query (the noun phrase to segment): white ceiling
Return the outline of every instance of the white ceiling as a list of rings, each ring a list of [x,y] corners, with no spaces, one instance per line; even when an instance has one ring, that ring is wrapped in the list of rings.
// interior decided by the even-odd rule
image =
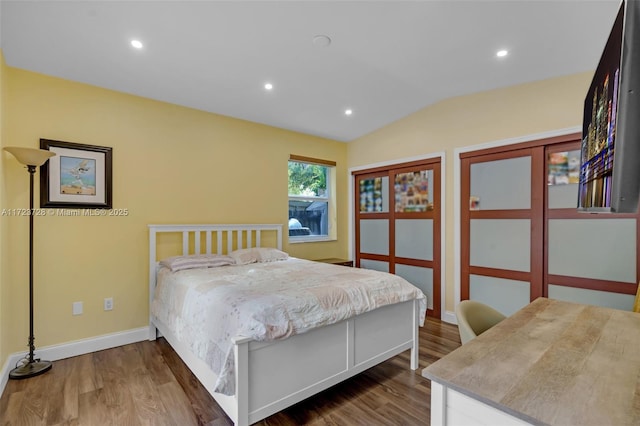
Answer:
[[[342,141],[351,141],[438,101],[450,97],[595,69],[618,7],[619,0],[544,0],[320,1],[194,1],[4,0],[0,1],[1,44],[7,65],[180,105]],[[314,45],[313,36],[328,35],[333,42],[326,48]],[[146,45],[142,50],[134,50],[129,43],[135,37]],[[496,58],[497,49],[509,49],[508,57]],[[267,81],[275,86],[270,93],[262,88]],[[344,116],[344,109],[353,108],[353,116]]]

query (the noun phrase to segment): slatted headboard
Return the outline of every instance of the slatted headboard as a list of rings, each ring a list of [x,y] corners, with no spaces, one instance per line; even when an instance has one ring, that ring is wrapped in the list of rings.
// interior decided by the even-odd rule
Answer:
[[[282,251],[282,224],[206,224],[202,225],[149,225],[149,302],[153,300],[156,283],[157,262],[161,259],[157,259],[158,235],[167,233],[182,234],[182,255],[195,254],[227,254],[236,249],[255,247],[260,247],[264,239],[275,242],[275,247]],[[226,247],[222,246],[226,240]],[[214,238],[216,242],[214,247]]]

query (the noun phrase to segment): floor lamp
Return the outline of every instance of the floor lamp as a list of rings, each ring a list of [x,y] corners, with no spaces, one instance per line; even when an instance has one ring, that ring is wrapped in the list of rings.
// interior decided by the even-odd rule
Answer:
[[[9,378],[14,379],[23,379],[35,376],[44,373],[52,368],[52,362],[34,359],[34,353],[35,347],[34,343],[33,320],[33,240],[34,184],[34,175],[37,167],[42,165],[51,157],[55,155],[52,151],[38,149],[18,147],[8,147],[3,148],[10,153],[21,163],[27,166],[30,177],[29,244],[29,323],[30,327],[29,342],[29,354],[22,364],[10,371]]]

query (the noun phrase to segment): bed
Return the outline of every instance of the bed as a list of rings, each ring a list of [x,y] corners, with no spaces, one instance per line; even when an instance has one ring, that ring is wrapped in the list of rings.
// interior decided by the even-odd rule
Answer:
[[[288,317],[290,329],[274,330],[265,338],[263,334],[252,334],[255,327],[238,328],[241,332],[226,332],[228,338],[205,343],[204,325],[209,323],[211,313],[243,301],[244,296],[219,302],[214,310],[207,304],[208,312],[177,318],[171,316],[170,311],[188,310],[171,298],[193,299],[193,303],[203,305],[211,296],[198,291],[227,292],[230,286],[213,284],[229,281],[231,276],[241,276],[244,281],[250,273],[264,281],[272,280],[272,286],[281,286],[284,275],[297,277],[298,290],[289,300],[303,299],[307,285],[316,296],[320,290],[314,286],[312,277],[326,277],[326,281],[354,280],[340,284],[343,292],[355,287],[360,274],[380,274],[375,279],[386,279],[387,274],[290,258],[267,258],[265,262],[241,264],[237,253],[270,253],[282,253],[282,225],[149,225],[149,283],[150,313],[149,340],[163,336],[234,423],[238,425],[252,424],[365,370],[406,350],[410,350],[410,369],[418,368],[418,328],[424,320],[426,301],[422,292],[413,293],[396,290],[391,297],[378,292],[374,297],[363,297],[370,306],[366,310],[352,308],[349,315],[332,311],[330,321],[318,314],[325,311],[313,307],[304,309],[317,313],[319,323],[305,319],[297,322]],[[178,256],[202,254],[221,260],[232,253],[237,264],[221,267],[170,272],[158,262],[171,251],[171,245],[178,245]],[[191,286],[182,291],[171,279],[178,279],[178,275],[187,277]],[[230,354],[227,358],[212,363],[211,348],[218,352]],[[257,279],[242,288],[254,290]],[[223,323],[231,322],[229,313],[224,313]],[[269,294],[262,305],[268,305]],[[222,274],[213,278],[208,274]],[[276,278],[266,278],[273,273]]]

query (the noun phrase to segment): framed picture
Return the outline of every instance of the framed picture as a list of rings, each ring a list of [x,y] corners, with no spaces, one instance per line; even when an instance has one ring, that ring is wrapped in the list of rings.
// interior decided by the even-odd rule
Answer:
[[[40,207],[45,208],[79,208],[112,209],[112,148],[44,139],[40,139],[40,148],[57,153],[40,168]]]

